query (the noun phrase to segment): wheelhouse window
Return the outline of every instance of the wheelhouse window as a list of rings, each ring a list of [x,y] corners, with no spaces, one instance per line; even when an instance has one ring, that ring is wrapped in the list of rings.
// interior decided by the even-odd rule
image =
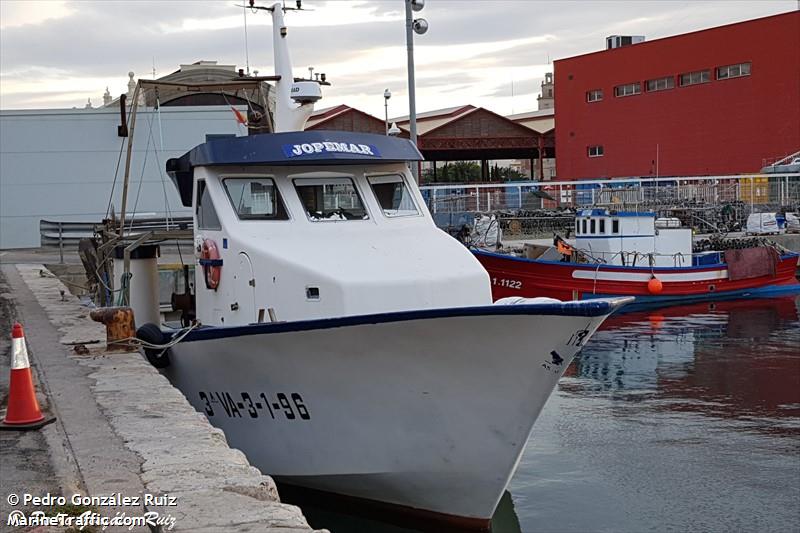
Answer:
[[[587,102],[595,102],[603,100],[603,92],[600,88],[595,90],[591,90],[586,93],[586,98]]]
[[[750,76],[751,64],[750,62],[719,67],[716,70],[716,78],[719,80],[746,76]]]
[[[622,97],[634,95],[641,93],[641,83],[637,82],[616,86],[614,89],[614,93],[615,97]]]
[[[646,88],[647,92],[653,92],[671,89],[675,87],[675,82],[674,77],[670,76],[656,79],[647,80],[646,84]]]
[[[617,219],[612,219],[612,233],[615,234],[619,234],[619,220]]]
[[[412,216],[419,215],[419,211],[411,193],[400,175],[388,175],[384,176],[374,176],[368,177],[368,181],[382,209],[385,216],[390,217]]]
[[[288,215],[274,181],[270,178],[244,177],[238,178],[224,178],[223,183],[232,205],[239,219],[246,220],[288,220]]]
[[[588,157],[600,157],[604,155],[604,149],[602,145],[597,145],[595,146],[588,146],[587,149],[587,153]]]
[[[196,215],[197,225],[199,229],[221,230],[221,226],[209,192],[207,188],[205,180],[198,180],[197,183]]]
[[[591,219],[590,222],[590,232],[591,234],[595,234],[596,232],[596,221],[595,219]]]
[[[606,232],[605,223],[605,219],[599,219],[599,233],[601,234],[605,234]]]
[[[702,71],[698,71],[686,73],[680,75],[680,85],[681,87],[704,83],[710,82],[710,70],[704,70]]]
[[[321,179],[301,178],[293,181],[302,204],[309,219],[313,221],[331,221],[364,220],[369,218],[366,210],[351,178],[325,178]]]

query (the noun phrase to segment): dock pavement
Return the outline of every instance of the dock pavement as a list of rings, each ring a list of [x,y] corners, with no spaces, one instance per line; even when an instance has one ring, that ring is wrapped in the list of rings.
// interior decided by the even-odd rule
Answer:
[[[0,432],[0,531],[30,530],[9,525],[9,516],[43,511],[49,515],[95,513],[118,520],[115,527],[94,526],[87,531],[190,531],[200,533],[224,531],[290,533],[312,531],[298,507],[281,503],[274,481],[249,464],[243,452],[229,447],[222,431],[214,427],[188,403],[187,399],[136,352],[105,352],[105,327],[90,320],[89,311],[66,287],[41,264],[2,264],[0,268],[0,327],[7,329],[17,319],[24,327],[40,403],[58,421],[32,432]],[[5,414],[10,349],[6,333],[0,346],[0,418]],[[26,493],[30,496],[64,496],[67,504],[24,502]],[[146,515],[157,527],[129,527],[133,519]],[[66,531],[64,526],[34,529],[40,531]],[[85,497],[103,497],[84,506]],[[76,494],[78,505],[71,505]]]

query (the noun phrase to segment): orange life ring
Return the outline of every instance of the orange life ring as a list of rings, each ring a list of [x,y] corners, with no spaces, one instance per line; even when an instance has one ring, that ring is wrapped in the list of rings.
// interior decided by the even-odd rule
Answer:
[[[217,245],[212,239],[204,239],[202,243],[201,254],[199,262],[203,268],[205,284],[208,289],[216,290],[220,282],[222,266],[222,262]]]

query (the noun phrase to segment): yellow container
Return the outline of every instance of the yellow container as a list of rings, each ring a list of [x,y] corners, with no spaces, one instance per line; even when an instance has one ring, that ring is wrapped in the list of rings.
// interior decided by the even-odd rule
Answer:
[[[739,200],[746,203],[761,204],[765,204],[769,202],[769,183],[767,177],[754,177],[743,177],[739,179]]]

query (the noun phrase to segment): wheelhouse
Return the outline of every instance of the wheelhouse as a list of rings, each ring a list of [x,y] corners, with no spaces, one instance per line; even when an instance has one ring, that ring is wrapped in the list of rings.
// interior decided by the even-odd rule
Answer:
[[[269,317],[280,320],[335,317],[402,310],[491,304],[488,275],[469,251],[436,227],[406,163],[422,159],[415,147],[407,140],[375,135],[320,131],[281,133],[211,141],[168,163],[168,170],[180,192],[183,203],[194,208],[199,274],[219,278],[218,283],[196,284],[198,318],[206,324],[237,325],[262,321]],[[204,249],[218,252],[204,255]]]

